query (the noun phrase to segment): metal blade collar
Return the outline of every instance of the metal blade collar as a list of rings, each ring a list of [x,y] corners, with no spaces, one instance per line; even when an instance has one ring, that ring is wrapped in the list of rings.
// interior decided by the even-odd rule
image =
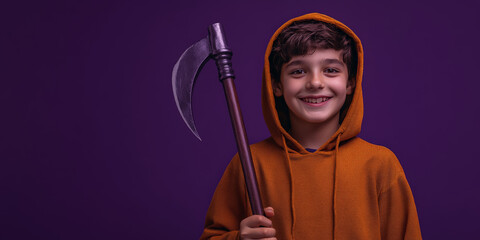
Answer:
[[[235,78],[234,72],[232,67],[231,58],[233,54],[231,50],[227,46],[223,29],[220,23],[215,23],[210,25],[208,29],[211,49],[212,58],[215,59],[218,71],[220,82],[228,78]]]

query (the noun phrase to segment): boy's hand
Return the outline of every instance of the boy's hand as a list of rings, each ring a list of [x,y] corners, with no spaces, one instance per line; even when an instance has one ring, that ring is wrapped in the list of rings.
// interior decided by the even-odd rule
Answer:
[[[271,206],[264,209],[266,217],[259,215],[253,215],[246,218],[241,221],[240,226],[240,236],[241,240],[257,239],[272,240],[276,240],[275,236],[276,232],[274,228],[272,228],[272,222],[268,218],[274,217],[274,210]]]

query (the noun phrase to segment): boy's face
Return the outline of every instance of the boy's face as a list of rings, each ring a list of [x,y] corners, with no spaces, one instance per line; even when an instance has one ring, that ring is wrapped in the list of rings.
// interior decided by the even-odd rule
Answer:
[[[290,112],[290,118],[295,117],[299,122],[318,123],[325,123],[339,120],[339,114],[347,95],[352,94],[354,86],[348,80],[348,70],[346,64],[342,61],[341,52],[333,49],[317,49],[314,53],[301,56],[296,56],[282,66],[280,77],[280,83],[274,83],[274,94],[278,97],[283,95]]]

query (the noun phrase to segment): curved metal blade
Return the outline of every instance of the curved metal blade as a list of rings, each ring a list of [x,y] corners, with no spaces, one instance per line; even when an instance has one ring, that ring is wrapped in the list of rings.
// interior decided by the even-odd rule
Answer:
[[[199,73],[210,56],[210,49],[208,36],[189,47],[182,55],[174,66],[172,76],[172,84],[175,101],[178,109],[184,121],[196,137],[200,140],[201,139],[196,129],[193,117],[192,104],[192,96],[194,84]]]

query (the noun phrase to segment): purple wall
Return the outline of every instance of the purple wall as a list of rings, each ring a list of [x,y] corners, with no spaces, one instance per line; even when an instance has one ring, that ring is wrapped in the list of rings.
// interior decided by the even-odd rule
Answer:
[[[194,111],[199,132],[204,141],[200,142],[190,132],[177,112],[171,88],[171,73],[174,64],[186,47],[205,36],[207,26],[218,21],[224,25],[229,43],[234,52],[233,64],[237,75],[236,83],[250,142],[257,142],[269,136],[261,111],[260,91],[264,49],[274,30],[290,18],[309,12],[320,12],[338,19],[353,29],[362,40],[366,54],[364,79],[365,111],[362,137],[371,142],[387,146],[396,153],[403,166],[415,197],[424,239],[471,239],[476,235],[480,214],[478,185],[480,117],[477,96],[480,85],[478,70],[479,58],[478,7],[471,1],[442,2],[436,1],[380,1],[364,3],[357,1],[238,1],[174,1],[168,4],[161,1],[67,1],[63,2],[39,1],[3,3],[0,12],[1,32],[0,57],[1,61],[0,82],[0,239],[196,239],[200,236],[210,199],[224,169],[236,150],[223,93],[213,63],[208,63],[198,80],[194,97]]]

